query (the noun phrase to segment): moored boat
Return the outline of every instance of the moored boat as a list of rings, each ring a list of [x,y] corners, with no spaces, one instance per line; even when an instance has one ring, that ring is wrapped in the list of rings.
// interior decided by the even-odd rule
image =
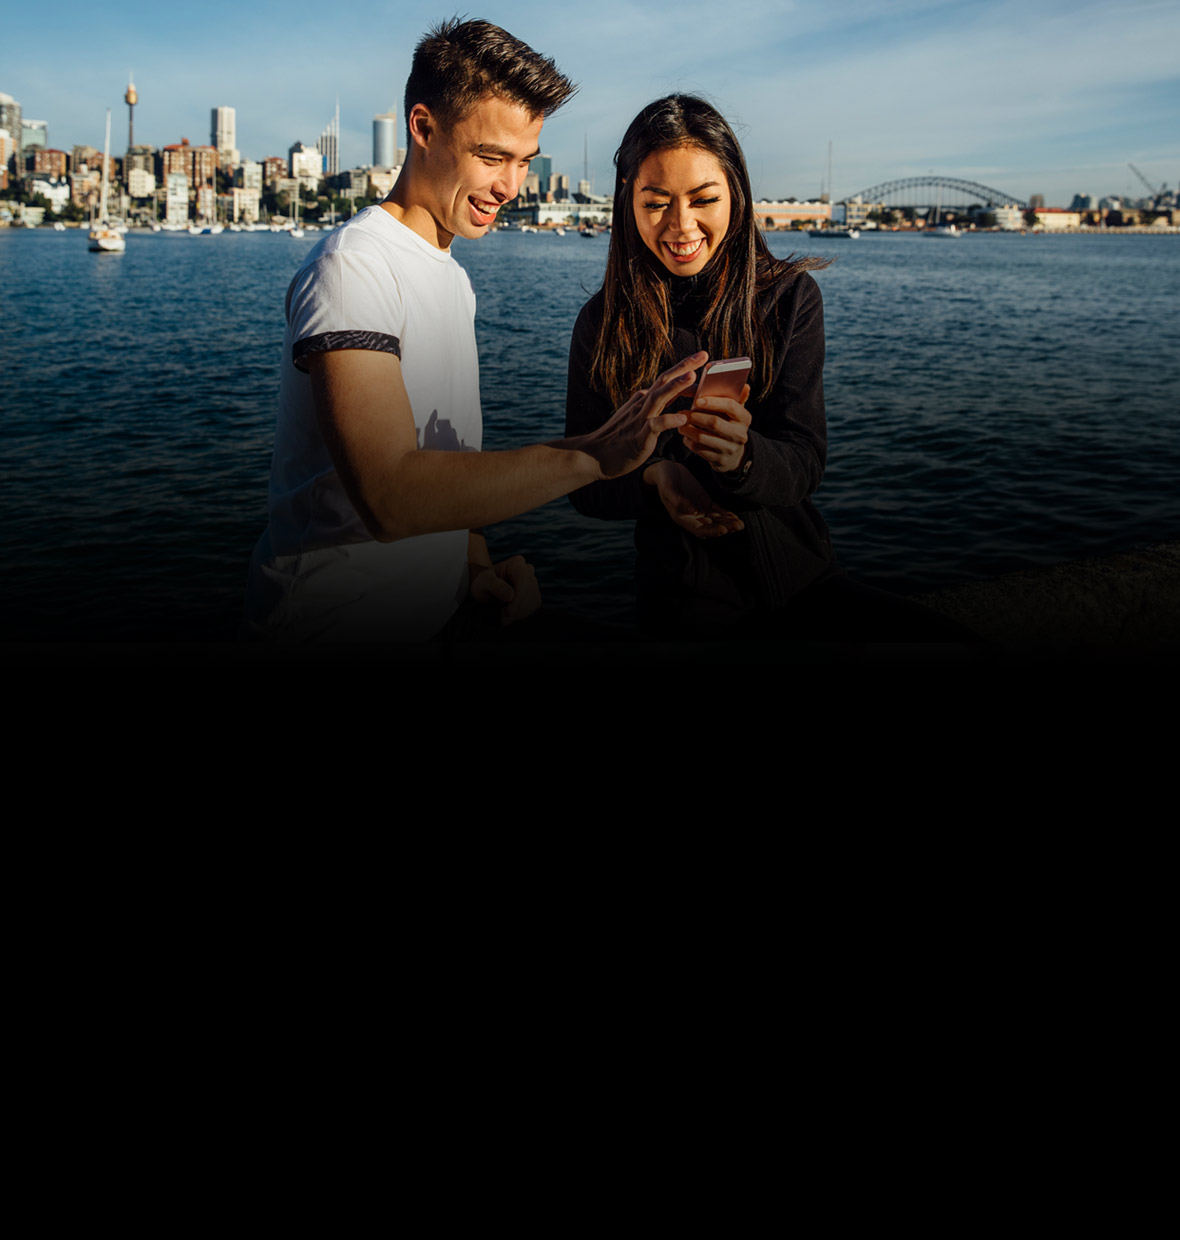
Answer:
[[[126,244],[124,234],[111,225],[106,217],[108,189],[108,169],[110,138],[110,108],[107,112],[100,196],[100,222],[92,228],[89,234],[89,250],[93,252],[120,253],[124,251]]]

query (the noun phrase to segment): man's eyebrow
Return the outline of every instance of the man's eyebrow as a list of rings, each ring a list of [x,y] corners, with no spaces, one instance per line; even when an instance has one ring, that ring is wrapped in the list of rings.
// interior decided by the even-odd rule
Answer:
[[[671,192],[659,186],[651,185],[640,187],[640,192],[649,192],[671,197]],[[705,189],[715,187],[721,184],[715,181],[710,181],[689,190],[688,195],[690,196],[698,193]]]
[[[517,158],[514,152],[501,148],[495,148],[481,142],[477,147],[475,153],[482,157],[498,156],[503,159],[513,159]],[[528,162],[540,155],[540,147],[534,152],[523,158],[521,162]]]

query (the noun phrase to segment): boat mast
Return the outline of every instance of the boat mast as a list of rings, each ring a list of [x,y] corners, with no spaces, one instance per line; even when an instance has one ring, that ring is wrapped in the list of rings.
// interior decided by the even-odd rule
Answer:
[[[111,110],[108,106],[106,113],[105,137],[101,180],[99,220],[100,224],[107,223],[108,170],[111,120]]]

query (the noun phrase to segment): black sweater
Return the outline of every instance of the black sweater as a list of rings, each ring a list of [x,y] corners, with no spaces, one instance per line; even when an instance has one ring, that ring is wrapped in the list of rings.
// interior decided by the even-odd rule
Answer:
[[[652,459],[681,461],[720,504],[742,516],[746,529],[714,539],[698,540],[671,522],[654,488],[642,484],[642,471],[582,488],[569,496],[579,513],[606,519],[635,518],[640,614],[650,624],[700,632],[723,627],[758,611],[779,609],[802,589],[835,571],[835,558],[826,526],[809,498],[821,482],[826,461],[826,434],[822,382],[824,347],[822,300],[817,283],[806,271],[783,276],[759,298],[759,310],[770,325],[774,349],[771,390],[763,401],[750,400],[749,471],[735,484],[687,450],[676,430],[663,434]],[[614,411],[606,393],[589,387],[589,367],[604,309],[601,291],[582,308],[571,340],[566,419],[567,434],[584,434],[601,425]],[[672,277],[674,345],[668,364],[709,345],[698,334],[702,308],[700,278]],[[687,398],[671,408],[688,408]]]

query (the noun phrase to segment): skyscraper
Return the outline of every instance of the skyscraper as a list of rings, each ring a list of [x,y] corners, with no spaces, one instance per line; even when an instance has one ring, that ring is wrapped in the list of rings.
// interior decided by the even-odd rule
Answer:
[[[236,112],[234,107],[216,107],[211,110],[211,144],[218,151],[218,161],[223,167],[228,164],[235,167],[240,160],[240,153],[236,147]]]
[[[22,136],[22,111],[21,104],[8,94],[0,93],[0,129],[6,130],[12,139],[18,172],[21,168]]]
[[[377,167],[393,167],[397,162],[397,149],[396,142],[397,136],[395,111],[391,108],[387,113],[375,115],[373,121],[373,165]]]
[[[328,176],[336,176],[339,172],[339,103],[337,99],[335,116],[321,134],[316,143],[316,149],[322,154],[324,174]]]
[[[30,162],[34,148],[48,148],[48,123],[44,120],[35,120],[22,115],[20,127],[18,166],[18,174],[23,173]]]

